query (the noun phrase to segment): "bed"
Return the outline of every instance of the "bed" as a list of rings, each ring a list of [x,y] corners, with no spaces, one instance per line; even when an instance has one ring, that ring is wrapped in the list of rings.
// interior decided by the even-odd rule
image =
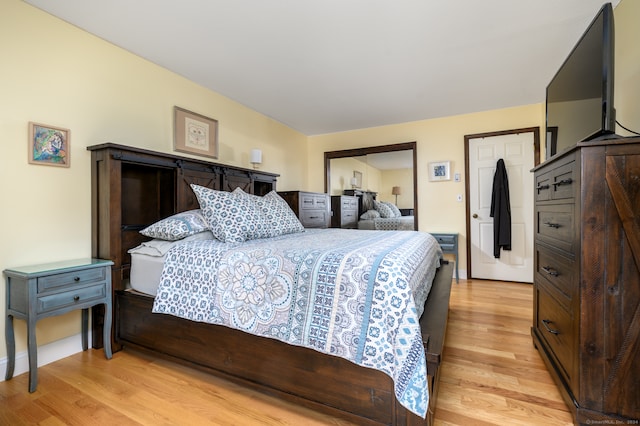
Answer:
[[[129,289],[129,284],[139,271],[131,268],[132,259],[139,256],[128,251],[150,241],[139,231],[164,218],[199,207],[197,201],[188,191],[193,183],[230,192],[241,186],[247,194],[262,195],[276,189],[273,175],[112,144],[89,147],[92,154],[94,256],[114,259],[115,314],[114,319],[115,348],[134,347],[176,360],[296,403],[362,424],[426,425],[432,423],[438,385],[439,369],[446,327],[452,272],[451,265],[443,262],[426,284],[430,287],[422,315],[406,319],[418,321],[419,326],[414,336],[419,337],[425,364],[426,399],[423,405],[423,418],[398,399],[396,385],[390,374],[352,360],[274,338],[250,334],[245,330],[180,317],[172,314],[158,313],[164,309],[179,309],[167,303],[159,307],[149,289]],[[211,238],[189,240],[166,250],[163,256],[189,256],[189,250],[218,251],[212,248]],[[316,241],[341,238],[335,232],[386,234],[373,231],[330,230],[315,235],[307,230],[301,233]],[[336,339],[322,343],[327,350],[348,351],[334,344]],[[94,337],[101,324],[99,310],[93,320]],[[282,241],[280,245],[291,246],[286,235],[265,238]],[[167,257],[140,274],[149,276],[149,270],[167,262]],[[247,242],[260,252],[257,239]],[[318,337],[326,331],[319,327],[314,332]],[[237,321],[247,325],[246,316]],[[158,296],[166,289],[159,287]],[[102,343],[94,340],[94,348]],[[166,278],[161,271],[160,282]]]

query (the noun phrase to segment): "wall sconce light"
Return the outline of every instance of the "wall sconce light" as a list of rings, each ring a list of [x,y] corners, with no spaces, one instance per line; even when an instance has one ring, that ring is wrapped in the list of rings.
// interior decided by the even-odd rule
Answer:
[[[258,165],[262,163],[262,151],[259,149],[252,149],[251,152],[250,157],[250,161],[252,164],[254,169],[258,169]]]
[[[397,206],[397,199],[398,195],[401,195],[401,187],[397,186],[394,186],[392,189],[392,195],[395,195],[395,203]]]

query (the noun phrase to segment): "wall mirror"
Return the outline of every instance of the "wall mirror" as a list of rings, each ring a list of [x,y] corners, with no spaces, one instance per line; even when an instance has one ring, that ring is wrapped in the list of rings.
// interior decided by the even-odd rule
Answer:
[[[324,152],[325,168],[325,192],[331,195],[351,194],[358,191],[374,193],[377,201],[388,201],[398,206],[404,215],[414,215],[414,229],[418,230],[417,174],[416,170],[417,166],[416,141],[406,143]]]

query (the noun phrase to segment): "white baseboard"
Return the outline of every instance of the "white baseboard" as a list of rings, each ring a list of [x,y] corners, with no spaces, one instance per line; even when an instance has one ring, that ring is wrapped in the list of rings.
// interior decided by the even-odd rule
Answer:
[[[38,346],[37,351],[37,360],[38,367],[43,366],[72,355],[82,351],[82,336],[79,332],[79,334],[55,341],[45,345]],[[14,377],[29,371],[28,358],[28,351],[23,351],[16,354],[14,373]],[[3,357],[0,361],[0,372],[6,372],[7,362],[7,357]],[[0,374],[0,381],[5,381],[5,374]],[[91,342],[91,332],[89,332],[89,342]]]

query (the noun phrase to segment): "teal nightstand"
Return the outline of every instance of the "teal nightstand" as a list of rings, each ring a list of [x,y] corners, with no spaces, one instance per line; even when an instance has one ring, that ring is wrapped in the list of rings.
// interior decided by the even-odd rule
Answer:
[[[454,255],[455,267],[456,283],[460,282],[459,281],[458,260],[458,233],[432,233],[440,245],[443,253],[452,254]]]
[[[14,317],[25,320],[27,324],[29,370],[29,392],[35,392],[37,385],[37,359],[36,322],[42,318],[59,315],[78,309],[82,309],[82,346],[85,351],[88,347],[88,309],[98,304],[105,304],[104,333],[104,352],[107,359],[111,359],[111,315],[112,311],[111,290],[111,266],[114,262],[98,259],[81,259],[75,260],[13,268],[4,270],[6,281],[6,317],[5,331],[7,351],[7,366],[5,380],[13,378],[15,363],[15,340],[13,324]]]

